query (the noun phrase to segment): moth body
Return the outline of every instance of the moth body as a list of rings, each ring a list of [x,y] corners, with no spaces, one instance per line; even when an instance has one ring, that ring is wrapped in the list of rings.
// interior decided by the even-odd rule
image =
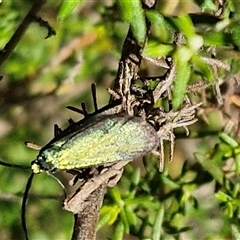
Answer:
[[[57,170],[65,170],[86,168],[120,161],[129,160],[134,158],[143,156],[150,152],[158,146],[159,140],[155,129],[148,123],[139,117],[127,115],[126,113],[110,114],[103,113],[101,114],[94,115],[71,125],[42,148],[39,153],[36,160],[32,162],[32,172],[37,173],[44,171],[53,172]]]

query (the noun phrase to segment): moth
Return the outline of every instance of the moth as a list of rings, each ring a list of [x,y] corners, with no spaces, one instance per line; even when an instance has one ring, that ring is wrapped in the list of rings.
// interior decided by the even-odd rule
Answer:
[[[120,161],[129,160],[146,155],[158,146],[159,142],[158,136],[154,128],[140,117],[132,116],[125,113],[120,113],[112,114],[110,109],[93,115],[82,120],[76,123],[71,124],[68,128],[61,132],[40,150],[36,160],[33,161],[31,166],[33,173],[38,173],[44,171],[52,173],[58,170],[63,171],[61,170],[81,169]]]
[[[26,220],[26,204],[28,195],[34,175],[41,172],[47,172],[51,175],[58,171],[64,171],[78,169],[82,169],[109,164],[121,161],[130,160],[147,154],[158,147],[159,143],[159,138],[153,126],[140,117],[135,116],[131,116],[124,112],[116,113],[115,107],[106,107],[96,111],[92,114],[86,115],[84,119],[75,123],[71,123],[64,131],[59,131],[53,139],[43,147],[39,149],[39,154],[31,164],[32,173],[28,180],[22,202],[22,216],[21,214],[23,229],[27,240],[28,238]],[[30,168],[28,167],[15,164],[11,164],[0,161],[0,164],[10,167]]]

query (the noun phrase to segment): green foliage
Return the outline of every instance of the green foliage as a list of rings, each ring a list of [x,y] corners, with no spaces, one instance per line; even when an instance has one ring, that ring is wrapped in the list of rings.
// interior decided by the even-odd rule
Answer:
[[[105,219],[105,224],[111,225],[114,230],[119,224],[123,225],[121,229],[123,235],[131,229],[131,233],[141,239],[158,239],[173,236],[177,239],[182,235],[190,239],[211,237],[224,239],[230,234],[237,236],[239,230],[237,226],[240,212],[240,185],[238,181],[240,156],[239,145],[234,139],[222,132],[219,136],[219,141],[212,150],[211,145],[195,154],[197,161],[194,165],[190,166],[184,164],[178,177],[173,179],[166,170],[163,174],[158,174],[157,168],[150,159],[145,160],[146,173],[140,177],[140,173],[139,169],[135,170],[129,165],[126,169],[126,176],[132,177],[123,177],[119,185],[108,192],[108,197],[101,211],[101,215],[99,227],[103,227],[103,219]],[[208,199],[202,199],[197,192],[207,184],[211,184],[214,191],[213,195],[208,197]],[[211,228],[210,221],[215,221],[215,224],[225,225],[224,227],[216,229]],[[198,236],[194,229],[195,224],[198,224],[198,228],[203,230],[204,234]],[[213,205],[217,211],[213,219],[210,217]],[[228,170],[223,170],[225,165],[229,165],[229,161],[232,166],[228,166]],[[204,223],[196,217],[204,216]],[[117,239],[115,235],[110,239]],[[205,204],[209,201],[213,202],[210,204]]]
[[[140,44],[142,44],[144,42],[145,38],[146,26],[144,14],[142,7],[141,1],[139,0],[130,1],[122,0],[118,0],[118,2],[120,6],[122,12],[122,16],[125,21],[129,23],[132,29],[134,35],[139,43]],[[133,10],[134,8],[134,12]]]
[[[202,11],[216,11],[217,9],[216,5],[214,4],[212,0],[196,0],[196,1],[199,5],[201,7]]]
[[[74,0],[70,1],[64,0],[66,1],[63,1],[60,8],[58,13],[58,17],[57,17],[59,21],[62,21],[69,16],[72,12],[79,4],[85,2],[82,0]]]
[[[216,188],[215,195],[218,200],[221,207],[223,211],[229,219],[231,219],[232,223],[235,224],[237,219],[233,219],[235,217],[239,218],[240,208],[240,203],[239,199],[240,193],[240,185],[237,181],[240,169],[239,167],[240,153],[240,147],[238,143],[232,138],[228,135],[224,133],[220,133],[219,138],[219,143],[215,145],[214,149],[210,149],[204,153],[200,153],[196,154],[196,158],[200,164],[204,167],[205,170],[209,172],[216,181]],[[224,165],[227,165],[228,163],[227,170],[224,170]]]

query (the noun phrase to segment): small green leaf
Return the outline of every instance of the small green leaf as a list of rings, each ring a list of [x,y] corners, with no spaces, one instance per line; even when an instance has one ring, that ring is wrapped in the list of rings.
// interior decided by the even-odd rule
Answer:
[[[235,171],[238,175],[240,172],[240,154],[238,153],[235,158],[234,164],[235,166]],[[235,185],[238,186],[238,185],[239,184]]]
[[[201,4],[200,4],[202,11],[217,11],[217,7],[213,2],[212,0],[205,0],[201,1]],[[199,1],[200,0],[196,1],[199,2]]]
[[[162,44],[156,41],[150,41],[144,49],[144,55],[146,55],[152,57],[159,57],[164,56],[164,57],[168,55],[174,50],[174,46],[169,44]]]
[[[98,222],[97,229],[98,230],[107,225],[110,224],[112,216],[111,215],[109,211],[104,211],[104,214],[101,208],[101,216]],[[102,207],[104,208],[105,207],[106,209],[106,206]]]
[[[238,146],[238,142],[236,141],[226,133],[223,132],[219,134],[221,140],[228,144],[229,145],[233,148],[239,147]]]
[[[120,6],[123,19],[130,24],[133,33],[139,44],[141,44],[144,42],[146,33],[146,24],[145,19],[144,12],[142,8],[142,5],[140,0],[132,0],[128,1],[124,0],[118,0],[118,2]]]
[[[240,46],[240,36],[239,21],[238,24],[236,26],[232,27],[231,32],[231,37],[234,44],[235,45],[239,48]]]
[[[146,15],[149,20],[153,23],[158,24],[164,24],[164,20],[165,22],[163,15],[158,12],[159,11],[153,10],[148,10],[147,12],[146,10]]]
[[[76,7],[79,4],[84,2],[84,0],[64,0],[60,7],[57,18],[60,21],[62,21],[68,17]]]
[[[119,205],[122,201],[121,196],[121,194],[118,188],[118,187],[113,187],[115,188],[110,189],[110,191],[109,191],[115,202],[119,203]]]
[[[179,189],[179,187],[180,187],[178,183],[177,183],[173,180],[171,179],[167,176],[162,175],[161,177],[163,184],[164,184],[172,189]]]
[[[112,224],[116,221],[118,216],[120,212],[120,210],[118,206],[114,205],[110,205],[108,206],[103,206],[101,210],[101,223],[99,224],[99,228],[107,224],[111,225]]]
[[[117,240],[124,239],[124,226],[122,222],[119,222],[116,227],[112,238],[111,239]]]
[[[183,101],[189,79],[190,77],[191,69],[188,63],[184,62],[179,62],[179,63],[177,66],[177,71],[176,76],[174,82],[174,87],[172,105],[173,103],[173,109],[177,110],[181,105]]]
[[[141,173],[139,168],[138,168],[134,171],[133,172],[133,173],[131,177],[131,183],[135,186],[137,186],[139,183],[141,177]]]
[[[202,36],[204,40],[204,44],[208,46],[212,45],[219,46],[227,45],[231,43],[231,36],[227,33],[217,32],[205,32],[207,33],[202,35]]]
[[[125,209],[123,207],[120,212],[120,217],[121,223],[122,223],[124,227],[124,231],[127,233],[129,233],[130,229],[129,223],[128,220]]]
[[[198,55],[194,55],[191,60],[191,61],[194,65],[194,67],[196,70],[200,72],[200,74],[205,80],[209,82],[213,82],[214,80],[213,72],[209,65],[204,62]]]
[[[162,226],[164,218],[164,209],[163,205],[161,206],[159,206],[159,208],[157,212],[156,213],[155,219],[153,224],[152,237],[151,239],[153,239],[157,240],[161,238]]]
[[[222,191],[218,191],[215,195],[220,201],[224,202],[228,202],[231,198],[230,196],[223,192]]]
[[[187,15],[180,15],[179,17],[175,18],[172,19],[173,23],[174,23],[178,30],[184,34],[186,38],[190,38],[194,36],[195,34],[195,29],[190,17]]]
[[[198,162],[202,165],[204,169],[210,173],[214,178],[216,180],[221,184],[223,184],[223,173],[220,168],[217,167],[210,159],[199,153],[195,153],[194,155]]]
[[[237,182],[234,186],[233,190],[232,191],[232,196],[236,198],[237,198],[238,195],[240,190],[240,184],[238,183]]]
[[[137,219],[136,213],[134,213],[134,209],[132,207],[128,206],[125,207],[125,212],[129,225],[133,225],[132,226],[136,225]]]

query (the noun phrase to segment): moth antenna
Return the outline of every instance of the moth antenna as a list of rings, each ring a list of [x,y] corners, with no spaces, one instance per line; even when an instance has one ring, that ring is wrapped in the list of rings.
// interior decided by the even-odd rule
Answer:
[[[26,240],[29,240],[28,235],[26,220],[26,211],[27,199],[29,194],[29,190],[30,190],[35,173],[32,172],[27,182],[25,190],[23,197],[21,211],[21,217],[22,225]],[[64,193],[64,197],[66,198],[67,196],[66,189],[62,182],[57,178],[53,175],[49,173],[49,175],[57,181],[62,188]]]
[[[41,150],[42,147],[38,145],[31,142],[25,142],[25,144],[28,148],[36,150],[39,150],[37,151]]]
[[[2,165],[8,167],[14,168],[25,169],[31,169],[31,167],[30,166],[26,166],[17,164],[7,163],[0,160],[0,165]]]
[[[54,124],[54,137],[58,136],[62,131],[60,127],[59,129],[59,126],[56,124]]]
[[[66,108],[78,113],[79,113],[83,115],[84,115],[84,111],[81,109],[79,109],[75,107],[71,106],[67,106]]]
[[[26,208],[27,200],[29,192],[30,189],[32,184],[33,178],[35,174],[32,172],[27,182],[25,190],[23,197],[21,211],[21,217],[22,225],[26,240],[29,240],[28,236],[26,220]]]
[[[86,109],[86,105],[83,101],[81,104],[81,105],[84,115],[84,117],[87,117],[88,115],[88,113]]]
[[[58,184],[62,187],[64,194],[65,199],[67,196],[66,188],[65,187],[63,183],[56,177],[52,174],[50,173],[48,173],[49,175],[50,176],[58,182]]]
[[[93,101],[95,113],[96,112],[98,111],[97,101],[96,88],[96,84],[94,83],[91,84],[91,89]]]

